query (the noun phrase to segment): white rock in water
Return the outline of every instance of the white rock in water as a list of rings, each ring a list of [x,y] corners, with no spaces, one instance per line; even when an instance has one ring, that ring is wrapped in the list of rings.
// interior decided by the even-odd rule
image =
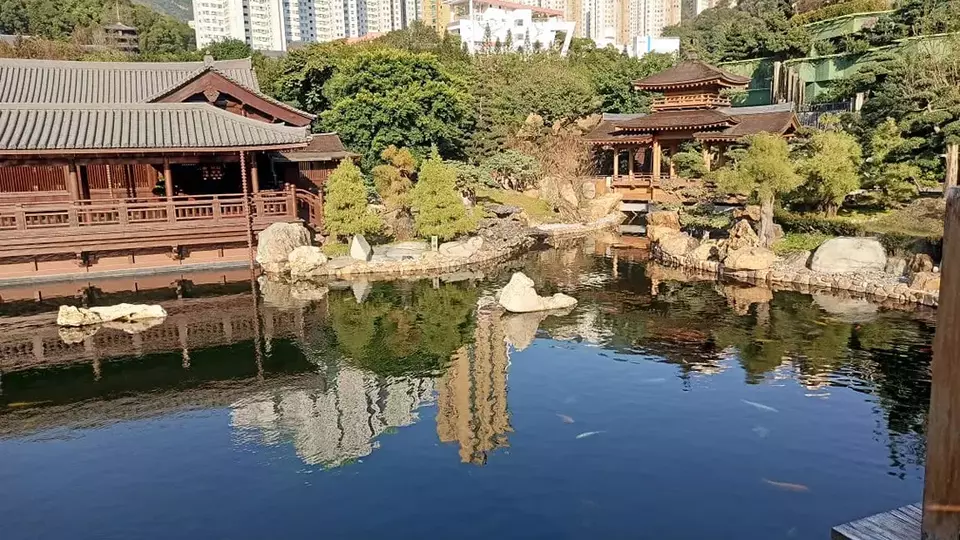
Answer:
[[[311,244],[309,231],[300,223],[286,223],[278,222],[271,225],[258,234],[256,261],[266,273],[280,273],[285,271],[290,253],[299,246],[307,246]]]
[[[817,272],[834,273],[864,271],[870,271],[883,272],[886,266],[887,260],[885,251],[881,243],[877,239],[871,238],[837,237],[826,241],[815,251],[810,262],[810,269]]]
[[[288,256],[288,266],[291,276],[308,276],[312,275],[325,266],[328,260],[326,256],[319,247],[313,246],[301,246],[294,249]]]
[[[350,257],[357,260],[366,261],[370,261],[373,255],[373,251],[369,244],[366,240],[363,235],[354,235],[351,241],[350,248]]]
[[[100,317],[104,322],[111,321],[135,321],[147,319],[162,318],[167,316],[166,312],[160,305],[153,305],[131,304],[124,303],[111,306],[93,307],[88,310]]]
[[[509,283],[500,291],[498,301],[508,312],[521,313],[568,308],[577,305],[577,300],[560,292],[550,297],[543,297],[537,294],[534,288],[534,282],[521,271],[513,274]]]
[[[59,309],[57,319],[58,326],[77,327],[98,324],[102,322],[101,317],[87,309],[74,307],[75,306],[62,305]]]
[[[94,307],[89,309],[70,306],[60,306],[56,323],[61,326],[74,327],[95,325],[113,321],[127,322],[163,318],[167,315],[164,309],[158,305],[151,305],[129,304],[124,303],[113,306]]]

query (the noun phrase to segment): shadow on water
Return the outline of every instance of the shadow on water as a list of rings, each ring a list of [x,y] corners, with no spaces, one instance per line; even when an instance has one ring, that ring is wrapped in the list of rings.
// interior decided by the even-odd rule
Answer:
[[[931,312],[897,312],[854,299],[784,292],[691,278],[616,249],[602,239],[562,242],[507,263],[487,275],[467,274],[454,283],[439,279],[365,283],[328,283],[311,291],[263,289],[263,302],[254,302],[249,283],[221,275],[191,276],[151,288],[110,284],[59,285],[60,294],[0,290],[0,456],[7,444],[36,444],[69,432],[90,437],[109,428],[159,418],[184,418],[193,411],[226,411],[233,445],[293,450],[301,464],[332,471],[381,453],[390,460],[390,449],[375,454],[384,438],[409,429],[415,448],[445,462],[502,467],[511,484],[524,474],[510,467],[515,459],[533,476],[523,481],[547,493],[564,485],[564,472],[538,472],[526,452],[543,458],[556,443],[550,426],[576,425],[577,439],[615,440],[618,428],[648,416],[663,445],[700,444],[691,412],[716,410],[716,423],[737,431],[745,411],[771,415],[789,407],[791,422],[807,426],[825,422],[819,407],[841,407],[853,426],[871,423],[867,441],[831,431],[838,448],[858,450],[878,444],[886,447],[884,462],[862,473],[910,480],[900,497],[912,500],[922,464],[933,325]],[[107,328],[73,343],[64,343],[52,321],[57,304],[109,304],[124,301],[162,303],[170,313],[164,323],[134,335]],[[484,301],[519,269],[535,279],[542,295],[561,291],[579,298],[579,306],[565,313],[508,315]],[[759,419],[743,439],[717,439],[716,453],[751,454],[759,439],[782,440],[782,459],[810,459],[809,467],[837,467],[836,460],[795,450],[801,443]],[[606,459],[630,464],[634,444],[658,444],[620,434],[617,444],[602,442]],[[41,471],[29,468],[2,477],[12,486],[27,483]],[[827,510],[810,508],[812,522],[844,521]],[[793,485],[772,480],[740,488],[750,492]],[[615,415],[619,424],[593,429],[588,419]],[[651,470],[644,478],[653,485],[674,485]],[[449,483],[467,482],[455,471],[441,467]],[[189,438],[190,421],[177,424]],[[603,399],[585,403],[591,391]]]

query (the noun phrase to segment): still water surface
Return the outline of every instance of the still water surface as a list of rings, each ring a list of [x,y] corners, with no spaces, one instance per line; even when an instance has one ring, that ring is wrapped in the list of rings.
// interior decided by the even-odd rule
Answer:
[[[409,281],[334,289],[321,300],[304,301],[287,291],[266,290],[256,312],[248,284],[182,288],[166,322],[135,337],[109,328],[74,345],[63,344],[32,305],[3,304],[3,341],[45,344],[42,367],[34,347],[7,347],[0,397],[0,518],[3,538],[515,538],[825,539],[834,524],[920,500],[933,319],[931,312],[905,313],[835,298],[728,286],[677,282],[653,265],[594,256],[579,243],[528,255],[481,279],[458,282]],[[544,292],[563,291],[580,299],[578,307],[566,315],[501,316],[476,306],[479,298],[499,288],[517,268],[532,275]],[[121,299],[161,298],[170,292],[130,294]]]

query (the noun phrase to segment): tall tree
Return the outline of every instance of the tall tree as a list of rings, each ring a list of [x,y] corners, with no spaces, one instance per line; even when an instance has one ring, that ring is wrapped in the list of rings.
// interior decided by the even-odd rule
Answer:
[[[799,171],[805,180],[803,190],[821,210],[829,216],[834,216],[847,195],[859,187],[859,173],[862,162],[861,146],[853,135],[839,131],[823,131],[814,134],[809,142],[807,155],[799,162]]]
[[[430,158],[422,163],[417,182],[412,193],[412,202],[415,215],[415,225],[418,236],[425,237],[436,236],[443,240],[450,239],[475,230],[477,221],[464,205],[456,186],[456,170],[444,164],[435,151]]]
[[[325,186],[324,213],[325,226],[332,241],[348,241],[352,235],[373,233],[382,229],[382,222],[376,214],[369,211],[362,173],[352,160],[344,159],[328,178]]]
[[[462,155],[470,113],[467,103],[467,95],[433,55],[392,50],[370,50],[361,53],[338,70],[324,88],[324,94],[331,104],[331,108],[321,114],[322,124],[328,130],[338,132],[348,147],[364,154],[367,164],[375,163],[382,151],[390,145],[404,146],[423,156],[435,146],[443,157],[456,157]]]
[[[775,203],[778,196],[796,189],[802,183],[802,178],[798,175],[790,158],[789,148],[785,139],[775,134],[763,132],[746,138],[746,148],[736,154],[731,164],[715,171],[712,176],[721,189],[728,192],[754,196],[759,200],[761,208],[760,239],[765,247],[771,246],[775,240],[773,216]]]

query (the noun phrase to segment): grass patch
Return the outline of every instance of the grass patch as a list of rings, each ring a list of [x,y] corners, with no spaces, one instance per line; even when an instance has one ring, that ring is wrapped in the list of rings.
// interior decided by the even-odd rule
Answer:
[[[482,189],[477,192],[478,202],[486,201],[501,204],[518,207],[522,209],[529,218],[538,223],[555,223],[560,221],[560,216],[548,202],[538,198],[532,198],[517,192],[498,189]]]
[[[803,251],[812,251],[828,239],[831,238],[828,234],[816,233],[788,233],[773,245],[773,251],[780,256]]]
[[[328,242],[322,246],[322,252],[329,257],[346,256],[349,252],[349,246],[344,243],[332,242]]]

